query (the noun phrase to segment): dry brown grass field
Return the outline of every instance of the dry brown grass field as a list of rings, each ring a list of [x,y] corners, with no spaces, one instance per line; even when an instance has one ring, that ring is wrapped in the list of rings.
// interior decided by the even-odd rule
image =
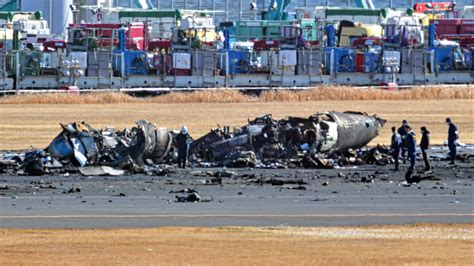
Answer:
[[[239,126],[244,125],[249,118],[268,113],[272,114],[276,118],[282,118],[286,116],[301,116],[306,117],[318,111],[345,111],[349,110],[366,112],[370,114],[377,114],[381,117],[388,120],[379,137],[370,144],[389,144],[391,126],[399,126],[402,119],[407,119],[418,133],[421,126],[427,126],[431,131],[432,144],[442,144],[447,137],[447,128],[444,121],[447,116],[451,117],[458,126],[460,133],[460,141],[466,143],[474,143],[473,98],[442,100],[358,100],[346,101],[342,100],[306,101],[263,101],[232,103],[172,103],[138,102],[132,98],[133,102],[101,104],[94,103],[80,104],[69,103],[65,104],[46,104],[20,103],[0,104],[0,150],[39,148],[46,147],[49,143],[60,131],[59,123],[64,123],[76,121],[85,121],[97,128],[108,126],[112,126],[120,129],[133,126],[135,120],[146,119],[161,127],[179,129],[183,124],[187,125],[192,136],[196,138],[206,133],[218,124],[222,125]]]
[[[337,227],[303,228],[280,227],[274,228],[165,228],[143,229],[101,229],[79,230],[55,229],[34,230],[22,229],[0,229],[0,264],[16,265],[20,264],[103,265],[144,265],[251,265],[407,265],[471,265],[474,260],[474,225],[411,225],[405,226]]]
[[[366,100],[436,100],[459,99],[473,99],[474,86],[468,84],[467,86],[447,87],[435,86],[396,90],[392,91],[386,90],[339,86],[321,86],[314,89],[294,91],[284,90],[273,90],[262,92],[259,97],[255,97],[255,95],[245,94],[236,90],[224,90],[226,89],[188,92],[173,92],[157,97],[138,98],[122,93],[88,93],[78,96],[61,93],[39,94],[31,94],[27,95],[21,94],[0,98],[0,104],[99,104],[122,103],[234,103],[257,102],[293,102],[316,101],[343,101]]]

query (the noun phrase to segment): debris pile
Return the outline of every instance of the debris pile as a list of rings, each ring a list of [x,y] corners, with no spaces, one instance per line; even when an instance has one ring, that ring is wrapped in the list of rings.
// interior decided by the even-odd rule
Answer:
[[[363,147],[378,135],[379,129],[386,122],[375,115],[352,112],[324,112],[312,115],[307,118],[291,117],[279,120],[273,119],[271,115],[264,115],[249,121],[247,125],[232,130],[227,126],[215,129],[198,139],[190,142],[189,157],[191,164],[202,167],[223,167],[280,168],[329,168],[353,164],[390,164],[389,150],[382,146],[362,151],[357,149]],[[126,173],[145,173],[149,175],[167,175],[170,171],[169,166],[177,161],[176,142],[176,133],[165,128],[159,128],[145,120],[139,120],[135,127],[121,131],[111,128],[98,130],[83,122],[77,122],[61,125],[62,131],[46,149],[29,151],[21,155],[0,159],[0,171],[5,172],[9,171],[31,175],[41,175],[51,173],[79,173],[86,176],[109,175],[122,175]],[[205,182],[209,184],[219,184],[221,176],[215,176]]]
[[[294,168],[298,167],[313,168],[332,168],[337,165],[370,163],[383,164],[390,162],[389,149],[379,146],[363,153],[356,154],[355,150],[364,146],[377,136],[380,128],[384,125],[385,120],[379,118],[375,115],[371,116],[364,113],[348,112],[325,112],[312,115],[307,118],[290,117],[279,120],[273,119],[271,115],[265,115],[248,122],[248,124],[239,128],[235,128],[231,133],[229,127],[227,127],[212,130],[207,134],[191,143],[190,152],[190,158],[193,163],[202,166],[246,167],[271,168]]]
[[[30,151],[1,161],[1,171],[6,171],[10,169],[21,168],[26,175],[39,175],[63,172],[72,173],[79,172],[84,175],[122,175],[126,171],[130,173],[140,173],[154,171],[154,167],[146,167],[149,165],[153,166],[174,162],[174,137],[175,133],[164,128],[159,128],[147,121],[141,120],[136,122],[135,127],[121,131],[111,128],[106,128],[102,130],[97,130],[84,122],[76,122],[65,125],[61,124],[62,130],[46,149]]]

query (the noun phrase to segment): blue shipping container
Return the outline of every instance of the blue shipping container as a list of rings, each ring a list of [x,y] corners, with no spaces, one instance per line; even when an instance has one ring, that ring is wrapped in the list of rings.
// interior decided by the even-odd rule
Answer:
[[[237,74],[248,73],[250,61],[249,56],[250,56],[249,51],[245,50],[221,50],[218,52],[222,55],[218,57],[218,64],[220,68],[224,74],[232,75]],[[228,62],[225,61],[228,59]],[[227,72],[228,69],[228,74]]]
[[[355,72],[355,54],[353,49],[341,48],[337,48],[335,51],[335,58],[334,56],[336,66],[338,66],[334,68],[337,69],[337,72]]]
[[[365,52],[364,55],[364,72],[367,73],[373,73],[378,72],[378,71],[380,64],[380,53],[369,52]]]
[[[355,62],[355,53],[353,49],[347,48],[332,47],[330,48],[324,48],[324,61],[325,71],[327,74],[331,72],[330,67],[331,65],[335,72],[355,72],[356,67]],[[334,53],[334,57],[331,63],[331,57],[332,52]]]
[[[117,50],[114,54],[113,67],[113,71],[121,73],[122,71],[122,61],[124,64],[123,73],[125,76],[136,75],[147,75],[147,58],[146,51],[123,51],[117,52]],[[123,55],[123,60],[121,59]]]
[[[455,68],[455,63],[452,51],[454,47],[435,47],[434,50],[435,56],[434,60],[435,62],[435,66],[437,71],[453,71]]]

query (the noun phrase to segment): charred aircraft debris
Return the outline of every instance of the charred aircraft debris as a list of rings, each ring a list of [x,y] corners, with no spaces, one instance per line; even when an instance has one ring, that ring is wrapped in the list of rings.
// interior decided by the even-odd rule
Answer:
[[[247,125],[231,130],[227,127],[213,129],[207,134],[191,142],[189,152],[189,159],[192,166],[207,167],[220,167],[295,168],[299,167],[312,168],[331,168],[337,165],[372,163],[383,164],[391,162],[386,148],[378,147],[362,151],[357,149],[362,148],[378,135],[379,130],[386,121],[374,115],[352,112],[324,112],[312,115],[307,118],[291,117],[275,121],[270,114],[261,116],[249,121]],[[177,158],[175,137],[178,132],[156,126],[148,121],[139,120],[133,128],[121,131],[111,128],[97,130],[84,122],[77,122],[61,125],[62,131],[45,150],[34,150],[14,156],[4,156],[0,163],[0,171],[23,173],[30,175],[40,175],[48,173],[60,173],[79,172],[85,175],[115,175],[141,173],[153,174],[166,173]]]
[[[248,122],[245,126],[235,129],[231,133],[228,127],[211,130],[208,134],[192,142],[190,148],[191,161],[203,166],[250,167],[265,167],[278,168],[283,167],[330,168],[341,159],[345,159],[343,163],[362,163],[364,155],[355,153],[356,149],[363,147],[378,135],[379,129],[386,122],[375,115],[371,116],[363,113],[347,112],[325,112],[313,115],[307,118],[290,117],[280,120],[273,119],[271,115],[265,115]]]

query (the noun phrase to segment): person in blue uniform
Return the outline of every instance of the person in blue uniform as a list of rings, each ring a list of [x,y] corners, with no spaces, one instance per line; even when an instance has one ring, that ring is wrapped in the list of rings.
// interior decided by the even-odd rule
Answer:
[[[427,128],[423,126],[420,130],[422,135],[420,143],[420,147],[425,165],[425,171],[430,171],[431,169],[431,167],[428,156],[427,151],[429,149],[430,141],[430,133]]]
[[[413,170],[415,165],[416,159],[416,136],[415,132],[413,132],[410,126],[406,125],[405,127],[406,135],[405,141],[407,152],[407,156],[410,161],[410,165],[409,169]]]
[[[397,132],[395,127],[392,127],[392,131],[391,144],[390,149],[391,147],[391,154],[395,162],[395,166],[394,171],[398,171],[399,167],[399,157],[402,140],[400,134]]]
[[[176,136],[176,139],[178,151],[178,167],[183,169],[186,167],[186,163],[188,154],[190,138],[188,131],[186,126],[183,126],[180,133]]]
[[[450,151],[450,156],[451,162],[448,164],[455,164],[456,154],[457,156],[457,150],[456,145],[457,147],[458,134],[458,130],[456,126],[452,121],[450,118],[446,118],[446,122],[449,128],[448,129],[448,147]]]
[[[408,121],[403,119],[402,124],[398,129],[397,131],[398,133],[401,137],[402,142],[401,145],[401,154],[403,161],[404,164],[406,160],[407,150],[405,141],[407,133],[406,132],[405,127],[408,126]]]

